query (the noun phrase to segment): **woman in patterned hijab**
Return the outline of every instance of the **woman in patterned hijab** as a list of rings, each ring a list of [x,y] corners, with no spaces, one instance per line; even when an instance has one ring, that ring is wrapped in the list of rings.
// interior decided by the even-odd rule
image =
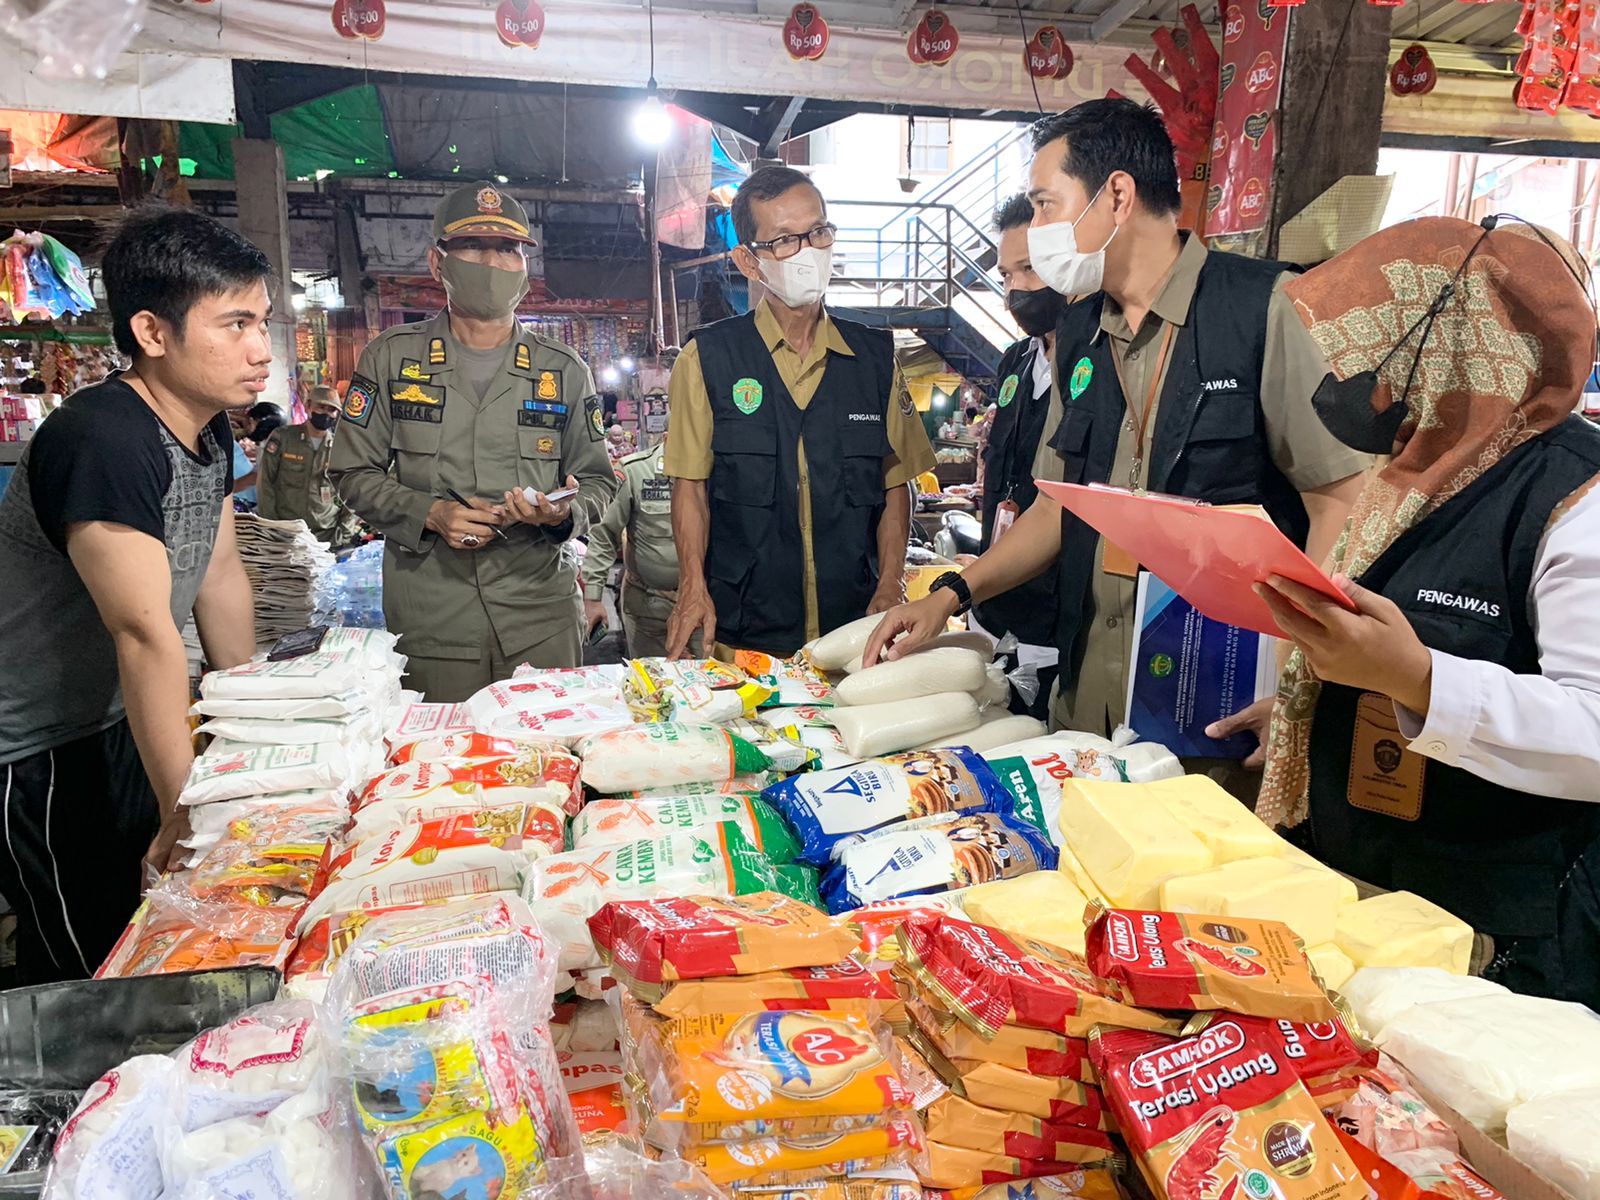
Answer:
[[[1258,814],[1271,825],[1297,827],[1310,818],[1310,840],[1327,862],[1379,886],[1417,891],[1497,937],[1501,977],[1528,990],[1600,1000],[1600,741],[1600,639],[1576,626],[1600,604],[1600,492],[1600,433],[1573,414],[1596,356],[1595,315],[1570,254],[1531,226],[1432,218],[1392,227],[1288,284],[1286,291],[1332,368],[1314,403],[1331,432],[1359,448],[1393,455],[1371,475],[1329,564],[1355,603],[1354,613],[1283,579],[1258,587],[1296,646],[1280,681]],[[1562,962],[1577,957],[1588,966],[1563,976]]]

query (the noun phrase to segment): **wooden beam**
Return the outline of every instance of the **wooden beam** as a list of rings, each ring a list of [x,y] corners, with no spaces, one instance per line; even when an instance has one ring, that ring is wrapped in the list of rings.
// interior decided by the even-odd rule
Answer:
[[[1278,149],[1268,253],[1275,253],[1281,226],[1345,175],[1373,175],[1377,167],[1389,63],[1391,8],[1370,5],[1364,0],[1324,0],[1292,9],[1277,137]]]
[[[762,157],[776,157],[785,141],[789,138],[790,131],[796,118],[806,102],[805,97],[792,97],[782,103],[771,125],[770,130],[762,141],[760,153]]]
[[[1103,42],[1114,32],[1135,15],[1143,6],[1145,0],[1116,0],[1113,4],[1102,13],[1094,18],[1089,28],[1089,40],[1095,43]]]

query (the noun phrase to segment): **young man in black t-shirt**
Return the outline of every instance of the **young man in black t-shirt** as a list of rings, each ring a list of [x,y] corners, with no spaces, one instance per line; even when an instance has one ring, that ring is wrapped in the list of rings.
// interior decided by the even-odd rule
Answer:
[[[18,974],[24,984],[85,977],[99,966],[139,902],[142,859],[163,870],[187,824],[175,803],[192,762],[187,661],[180,631],[193,612],[209,665],[226,669],[254,653],[252,597],[234,539],[230,439],[225,409],[258,399],[270,371],[268,261],[256,247],[202,213],[157,206],[130,213],[104,257],[104,278],[116,345],[133,360],[129,370],[70,396],[36,433],[0,502],[0,661],[6,664],[0,707],[0,888],[18,915]]]

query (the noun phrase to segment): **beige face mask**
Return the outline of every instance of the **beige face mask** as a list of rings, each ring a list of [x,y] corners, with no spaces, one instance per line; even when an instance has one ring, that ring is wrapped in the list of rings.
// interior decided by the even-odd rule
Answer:
[[[502,319],[511,315],[529,290],[530,282],[526,269],[514,271],[468,261],[444,252],[440,260],[439,273],[446,291],[450,308],[463,317],[484,320]]]

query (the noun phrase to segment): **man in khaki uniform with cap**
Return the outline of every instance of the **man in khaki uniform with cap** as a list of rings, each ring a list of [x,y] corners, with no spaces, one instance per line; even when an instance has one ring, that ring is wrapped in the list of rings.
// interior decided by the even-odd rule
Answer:
[[[333,388],[319,387],[311,391],[308,422],[279,427],[269,437],[259,454],[258,513],[271,520],[303,520],[315,537],[332,546],[345,545],[354,539],[359,522],[339,500],[328,476],[334,433],[342,405]]]
[[[678,595],[678,561],[671,523],[671,479],[664,470],[666,442],[656,447],[625,457],[618,466],[624,480],[602,519],[591,528],[582,573],[587,628],[592,629],[606,617],[601,603],[608,575],[622,545],[624,576],[619,605],[630,657],[664,656],[666,652],[667,623]]]
[[[522,328],[514,312],[529,287],[525,247],[534,243],[523,206],[493,184],[480,182],[448,193],[435,214],[428,269],[447,291],[447,310],[428,321],[388,329],[366,347],[346,397],[330,473],[340,497],[385,537],[384,606],[388,629],[402,635],[401,650],[409,656],[408,683],[434,702],[461,701],[525,661],[539,667],[571,667],[581,662],[581,607],[575,572],[561,557],[562,544],[608,504],[617,484],[605,451],[601,409],[590,370],[569,347]],[[551,502],[546,494],[564,486],[578,488],[577,497]]]

